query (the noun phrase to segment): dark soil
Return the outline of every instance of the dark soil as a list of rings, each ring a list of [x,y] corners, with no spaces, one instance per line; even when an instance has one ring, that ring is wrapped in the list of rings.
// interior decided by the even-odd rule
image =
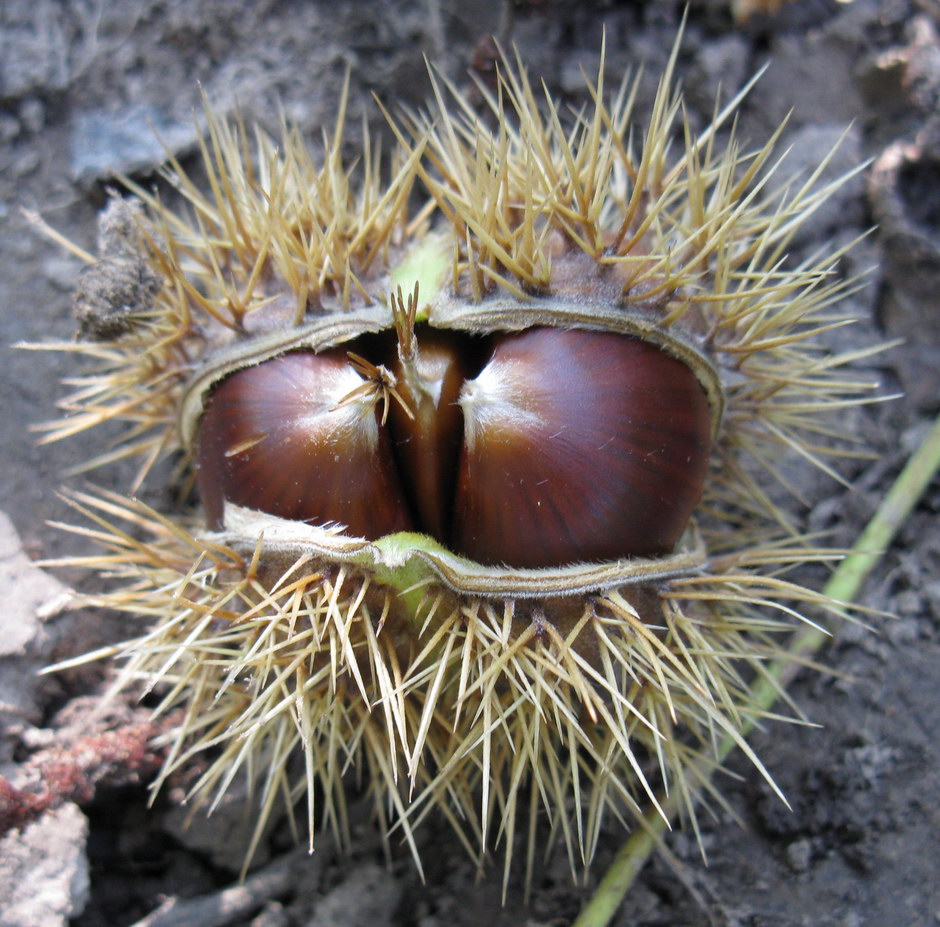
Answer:
[[[605,30],[609,78],[645,65],[641,112],[674,41],[683,3],[600,0],[389,0],[385,2],[138,0],[109,4],[92,0],[2,0],[0,24],[0,344],[73,338],[76,328],[69,301],[81,264],[29,224],[22,210],[31,210],[84,249],[95,250],[96,218],[112,168],[150,183],[163,156],[154,131],[190,165],[201,91],[219,108],[275,128],[279,107],[314,140],[332,122],[345,70],[351,68],[352,143],[363,112],[379,135],[385,131],[372,92],[388,106],[418,105],[430,92],[422,55],[464,87],[470,66],[486,68],[490,34],[516,45],[529,70],[575,106],[585,99],[580,68],[593,74]],[[746,760],[734,759],[723,785],[731,808],[703,821],[704,863],[693,838],[679,829],[647,867],[613,923],[625,925],[752,927],[923,927],[940,923],[940,593],[940,485],[934,485],[863,591],[873,630],[844,627],[821,657],[833,674],[803,673],[792,694],[816,727],[773,724],[751,740],[793,806],[785,808]],[[743,106],[739,129],[744,139],[759,143],[787,115],[792,170],[816,164],[847,125],[841,168],[871,159],[862,179],[846,187],[797,244],[802,251],[845,243],[878,224],[850,258],[858,269],[872,268],[867,286],[851,298],[858,324],[836,339],[841,350],[901,337],[905,342],[867,362],[885,392],[906,396],[858,411],[850,425],[873,449],[873,458],[846,464],[847,489],[811,475],[800,500],[787,503],[809,529],[830,531],[836,545],[851,543],[940,407],[940,13],[936,0],[802,0],[735,22],[729,0],[691,0],[679,65],[693,123],[703,125],[719,87],[726,98],[766,62],[769,68]],[[364,815],[350,859],[334,859],[325,847],[302,879],[239,924],[438,926],[568,924],[592,888],[574,885],[562,857],[538,872],[529,903],[515,880],[503,905],[498,871],[481,881],[444,824],[421,831],[427,878],[422,884],[406,852],[394,846],[387,869],[380,840]],[[231,860],[207,839],[183,835],[171,790],[148,811],[146,789],[131,777],[104,778],[83,809],[89,820],[90,894],[75,927],[122,927],[136,922],[168,896],[207,894],[238,879]],[[56,488],[83,480],[62,473],[96,451],[97,434],[39,447],[29,426],[53,416],[72,357],[0,347],[3,430],[0,499],[31,558],[49,558],[81,550],[84,545],[47,524],[71,517]],[[42,683],[34,710],[9,722],[0,757],[7,773],[68,721],[68,705],[100,684],[100,671],[86,670]],[[52,622],[46,659],[81,651],[120,632],[112,618],[67,614]],[[624,838],[612,824],[598,852],[592,880],[601,874]],[[93,475],[97,483],[126,488],[130,476],[119,468]],[[157,479],[145,492],[157,507],[172,503]],[[275,833],[269,853],[286,852],[290,836]],[[66,582],[88,583],[79,573],[59,573]]]

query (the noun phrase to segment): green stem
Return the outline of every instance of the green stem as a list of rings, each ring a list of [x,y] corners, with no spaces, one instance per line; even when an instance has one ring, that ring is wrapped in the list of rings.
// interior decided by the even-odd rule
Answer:
[[[940,469],[940,416],[926,438],[908,462],[846,558],[834,572],[824,590],[826,596],[846,604],[854,601],[867,577],[883,555],[921,497]],[[608,925],[678,810],[678,800],[662,797],[663,817],[654,810],[647,813],[621,849],[572,927],[604,927]],[[795,633],[786,655],[772,662],[764,675],[752,687],[754,706],[768,711],[776,700],[780,684],[799,662],[817,652],[829,637],[823,630],[806,626]],[[718,761],[722,762],[734,748],[734,741],[727,737],[718,748]],[[755,724],[751,721],[742,726],[741,736],[746,736]]]
[[[421,605],[425,602],[425,591],[428,583],[436,578],[426,563],[412,554],[418,551],[448,553],[443,545],[426,535],[410,532],[399,532],[379,539],[374,543],[386,560],[366,560],[376,581],[397,591],[400,604],[404,606],[412,621],[417,623]]]

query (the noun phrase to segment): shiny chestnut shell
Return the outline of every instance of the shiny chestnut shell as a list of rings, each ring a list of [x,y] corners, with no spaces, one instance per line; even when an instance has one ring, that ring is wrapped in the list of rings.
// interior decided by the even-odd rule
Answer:
[[[316,354],[310,351],[294,352],[234,372],[214,389],[199,425],[197,482],[210,527],[221,527],[225,500],[284,518],[320,524],[337,521],[353,534],[372,538],[412,528],[386,429],[381,426],[376,405],[342,401],[363,382],[347,361],[346,351],[332,350]]]
[[[713,417],[705,391],[690,367],[655,344],[619,333],[542,326],[483,338],[420,327],[411,364],[405,364],[394,342],[364,336],[343,347],[364,352],[388,374],[392,398],[367,401],[368,388],[342,348],[288,353],[233,372],[212,389],[197,431],[198,482],[210,526],[221,527],[225,500],[289,519],[343,525],[348,533],[374,540],[404,529],[426,533],[456,553],[480,563],[535,568],[669,554],[680,540],[701,494],[708,463]]]
[[[702,491],[710,446],[711,414],[705,394],[690,368],[647,342],[603,332],[538,328],[499,337],[481,374],[465,385],[461,397],[465,424],[455,508],[454,547],[476,561],[526,567],[549,567],[579,561],[658,556],[670,552],[684,532]]]

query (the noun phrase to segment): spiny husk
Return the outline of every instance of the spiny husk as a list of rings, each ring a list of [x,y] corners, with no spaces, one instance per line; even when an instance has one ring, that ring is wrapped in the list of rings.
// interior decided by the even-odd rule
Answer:
[[[141,458],[140,480],[161,456],[191,450],[178,413],[192,381],[206,377],[206,391],[230,358],[275,332],[280,344],[308,344],[334,324],[338,342],[360,331],[395,326],[394,288],[420,286],[420,321],[474,329],[547,299],[621,311],[669,344],[686,345],[723,385],[711,474],[697,516],[704,554],[675,575],[635,579],[627,562],[615,578],[563,595],[521,594],[495,581],[478,593],[433,571],[396,581],[394,565],[344,561],[341,530],[326,531],[336,552],[276,557],[263,532],[210,536],[114,496],[78,497],[75,502],[99,528],[88,532],[107,552],[86,560],[118,585],[95,601],[143,618],[151,628],[113,651],[125,659],[118,686],[162,687],[162,710],[183,710],[163,778],[199,754],[209,763],[193,794],[219,797],[241,770],[260,787],[257,841],[279,797],[290,807],[305,794],[310,832],[320,823],[346,835],[344,773],[358,769],[381,820],[417,851],[413,830],[431,809],[444,814],[480,863],[495,844],[503,847],[507,877],[518,832],[527,832],[527,871],[536,864],[535,831],[543,817],[577,869],[591,860],[605,815],[627,820],[664,788],[678,791],[694,824],[693,800],[721,738],[733,737],[763,772],[738,730],[762,711],[749,699],[748,682],[781,653],[777,641],[811,610],[839,610],[836,604],[783,578],[792,565],[834,557],[798,536],[757,476],[753,462],[774,476],[781,448],[821,465],[830,431],[825,416],[865,399],[868,387],[842,370],[859,355],[832,356],[818,337],[844,321],[836,304],[857,284],[836,273],[844,248],[789,266],[786,253],[795,231],[840,182],[819,186],[818,175],[773,188],[774,138],[756,152],[744,153],[729,127],[739,96],[696,138],[672,82],[674,53],[641,141],[630,134],[635,82],[606,102],[600,78],[584,111],[567,128],[550,97],[540,104],[522,68],[506,67],[482,117],[437,81],[437,112],[391,120],[398,140],[390,181],[382,180],[379,152],[369,146],[354,168],[341,159],[343,115],[319,163],[287,129],[279,143],[211,116],[203,154],[209,193],[203,193],[172,160],[166,175],[191,206],[187,215],[173,213],[148,191],[129,185],[149,206],[139,246],[164,288],[119,339],[67,346],[96,360],[97,370],[79,381],[49,439],[115,420],[128,426],[119,443],[91,465],[125,456]],[[410,208],[418,182],[430,196],[415,212]]]
[[[594,280],[576,298],[616,307],[708,354],[725,379],[728,424],[716,451],[726,465],[743,451],[766,465],[784,447],[809,456],[822,416],[866,398],[871,386],[846,376],[844,366],[858,357],[831,355],[818,337],[846,321],[835,305],[859,283],[836,272],[848,245],[789,267],[785,257],[794,233],[849,175],[821,186],[817,183],[826,163],[798,183],[773,183],[772,160],[779,132],[756,152],[742,153],[732,130],[723,146],[717,140],[747,88],[696,138],[685,121],[672,78],[675,53],[659,89],[640,152],[629,133],[636,85],[626,84],[607,105],[601,85],[592,89],[593,103],[566,132],[550,98],[546,118],[523,71],[507,68],[498,99],[489,98],[495,129],[453,94],[460,108],[452,114],[437,86],[439,110],[432,119],[411,118],[413,142],[399,129],[391,180],[385,180],[372,144],[352,168],[341,162],[343,112],[318,164],[297,134],[285,128],[281,142],[218,120],[210,111],[203,157],[210,193],[203,193],[172,158],[165,175],[192,206],[188,217],[168,210],[154,195],[128,182],[150,209],[139,244],[165,287],[128,333],[112,341],[53,346],[88,355],[96,362],[96,372],[74,380],[78,389],[61,404],[66,416],[46,426],[52,441],[113,420],[128,426],[114,448],[84,465],[87,469],[123,456],[142,458],[139,484],[157,459],[191,447],[179,428],[178,411],[186,383],[210,355],[277,329],[281,351],[292,327],[300,332],[326,318],[335,326],[357,311],[372,311],[371,322],[330,334],[334,341],[395,322],[389,291],[422,278],[423,319],[441,315],[451,328],[455,301],[465,317],[503,305],[537,306],[539,297],[565,295],[566,281],[553,285],[552,266],[560,235],[565,255],[554,259],[556,271],[583,255],[575,270]],[[409,208],[413,186],[419,178],[432,196],[415,214]],[[752,509],[755,487],[747,485],[736,501]],[[671,158],[679,129],[685,146]]]
[[[738,732],[743,724],[767,716],[750,698],[749,682],[782,653],[778,643],[801,619],[793,606],[842,613],[836,604],[780,576],[795,562],[832,559],[835,554],[792,541],[709,559],[698,576],[601,590],[569,600],[559,621],[556,599],[460,596],[441,583],[424,580],[414,616],[400,607],[400,591],[375,581],[371,571],[313,556],[271,557],[259,537],[198,537],[141,504],[113,494],[71,494],[71,501],[100,529],[87,532],[110,552],[88,559],[97,569],[125,582],[119,589],[87,601],[141,617],[151,625],[142,636],[92,656],[117,655],[124,663],[116,685],[163,692],[158,712],[183,711],[159,783],[200,755],[207,766],[190,795],[213,806],[239,772],[247,772],[258,788],[257,842],[272,811],[306,800],[311,847],[317,827],[331,828],[341,843],[349,842],[344,775],[357,769],[387,833],[399,831],[421,866],[413,830],[429,811],[443,812],[481,866],[491,848],[502,846],[506,879],[519,833],[527,837],[527,877],[536,862],[536,829],[548,825],[551,844],[563,843],[574,871],[590,864],[605,817],[626,821],[643,811],[662,789],[677,791],[694,823],[693,797],[702,787],[717,742],[732,737],[773,785],[759,760]]]

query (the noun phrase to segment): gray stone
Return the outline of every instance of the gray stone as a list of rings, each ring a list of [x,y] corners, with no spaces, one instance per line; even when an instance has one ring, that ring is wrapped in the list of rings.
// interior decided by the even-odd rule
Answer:
[[[307,927],[390,927],[393,923],[396,909],[401,897],[402,887],[391,875],[378,865],[367,863],[352,870],[348,878],[325,895],[316,905],[312,919],[308,922]]]
[[[684,92],[691,102],[704,113],[710,113],[720,92],[721,101],[726,102],[734,96],[749,76],[749,48],[743,37],[737,34],[733,34],[702,46],[698,52],[689,78],[683,82]]]
[[[831,26],[828,30],[815,30],[806,36],[782,35],[775,37],[769,58],[770,65],[767,72],[757,85],[749,102],[749,109],[759,116],[764,125],[764,134],[775,128],[790,114],[794,124],[835,122],[846,124],[863,116],[865,111],[859,83],[855,75],[857,50]]]
[[[85,111],[76,117],[71,134],[70,176],[79,183],[88,184],[96,180],[107,179],[116,173],[131,174],[142,171],[152,171],[166,160],[168,153],[178,154],[194,146],[197,140],[197,130],[194,123],[176,120],[160,107],[146,103],[132,104],[115,112],[100,110]]]
[[[812,854],[812,847],[811,842],[807,839],[798,839],[787,846],[786,853],[787,863],[793,871],[799,873],[806,872],[811,868]]]
[[[4,591],[4,606],[0,611],[0,729],[5,722],[26,720],[33,724],[40,720],[40,710],[36,698],[39,682],[37,672],[48,661],[51,643],[43,628],[44,619],[58,612],[68,600],[69,591],[61,582],[35,566],[22,549],[16,530],[6,515],[0,511],[0,586]]]
[[[76,805],[68,804],[45,814],[20,832],[12,831],[0,841],[0,927],[65,927],[69,919],[81,914],[88,900],[90,887],[88,859],[85,851],[88,832],[88,821]]]
[[[243,778],[237,778],[209,815],[206,809],[177,805],[168,811],[163,822],[164,828],[183,845],[209,857],[214,865],[233,871],[239,871],[245,863],[246,848],[250,846],[258,818]],[[264,865],[270,858],[267,840],[261,839],[251,861],[252,868]],[[274,813],[268,820],[265,829],[266,835],[278,824],[278,816]]]
[[[848,126],[840,123],[826,123],[806,126],[789,134],[783,144],[787,150],[766,189],[770,194],[783,183],[792,181],[791,190],[795,193],[820,165],[827,162],[815,185],[815,189],[820,189],[828,183],[836,183],[864,161],[861,151],[861,133],[857,126]],[[794,240],[798,242],[820,236],[827,230],[840,225],[854,208],[862,221],[864,205],[864,181],[861,174],[857,173],[837,187],[797,231]]]
[[[35,97],[28,97],[21,102],[19,109],[19,120],[25,129],[30,132],[36,133],[41,131],[45,123],[45,107],[41,100]]]
[[[940,624],[940,580],[936,580],[927,583],[924,589],[925,594],[930,611],[935,623]]]
[[[266,904],[261,912],[251,920],[250,927],[290,927],[291,921],[289,916],[283,905],[279,902],[275,901],[271,901]]]
[[[15,98],[37,90],[47,91],[64,89],[68,82],[69,37],[63,27],[63,10],[55,4],[30,0],[4,0],[2,8],[2,27],[0,31],[0,97]]]

